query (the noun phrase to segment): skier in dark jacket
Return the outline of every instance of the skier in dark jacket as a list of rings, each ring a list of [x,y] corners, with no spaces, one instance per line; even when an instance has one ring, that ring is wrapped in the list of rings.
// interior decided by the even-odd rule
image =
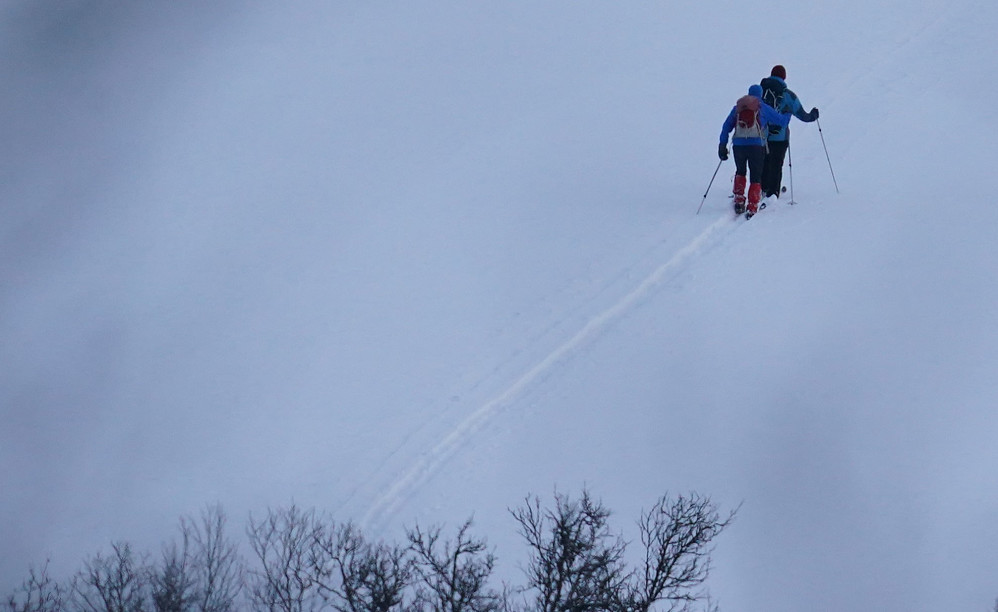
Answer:
[[[812,108],[810,112],[804,112],[802,104],[796,94],[786,86],[786,70],[781,64],[772,67],[771,76],[763,79],[760,84],[763,90],[763,100],[772,106],[780,113],[788,113],[807,123],[816,121],[819,116],[818,108]],[[781,190],[783,163],[789,147],[789,126],[770,126],[768,137],[767,151],[762,172],[762,187],[766,197],[774,195],[779,197]]]
[[[735,131],[732,142],[736,171],[734,182],[734,206],[736,214],[746,213],[749,218],[757,213],[762,191],[761,181],[762,171],[766,153],[766,134],[771,126],[787,126],[791,115],[779,113],[761,100],[762,90],[761,85],[753,85],[748,89],[748,94],[739,99],[728,115],[722,127],[718,151],[719,158],[723,161],[728,157],[727,145],[730,132]],[[747,173],[751,182],[748,193],[748,203],[747,208],[745,193]]]

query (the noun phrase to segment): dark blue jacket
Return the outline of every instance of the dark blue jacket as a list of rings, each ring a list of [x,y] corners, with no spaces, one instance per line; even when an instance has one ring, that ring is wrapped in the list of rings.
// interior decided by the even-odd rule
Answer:
[[[781,113],[791,114],[804,122],[812,122],[817,119],[810,113],[803,111],[803,106],[798,97],[792,90],[788,89],[785,82],[782,78],[775,76],[771,76],[762,80],[761,87],[765,89],[767,88],[780,89],[784,90],[781,102],[776,110]],[[770,130],[768,140],[772,142],[780,142],[788,140],[789,136],[789,127],[785,124],[777,129]]]

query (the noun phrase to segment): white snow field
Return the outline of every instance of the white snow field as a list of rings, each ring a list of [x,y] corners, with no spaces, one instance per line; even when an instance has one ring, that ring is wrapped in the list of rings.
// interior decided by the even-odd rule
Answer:
[[[497,578],[519,581],[524,551],[509,511],[527,496],[589,490],[613,510],[623,532],[660,494],[699,491],[739,516],[717,541],[710,590],[723,611],[989,611],[998,595],[998,206],[995,194],[998,4],[976,0],[813,3],[779,0],[749,10],[739,2],[369,2],[205,3],[10,0],[0,6],[0,454],[0,593],[10,593],[34,563],[64,578],[114,539],[153,552],[174,535],[177,519],[218,501],[239,537],[248,513],[294,503],[360,522],[375,537],[397,538],[405,525],[474,521],[500,558]],[[715,166],[718,131],[732,103],[779,62],[806,108],[820,107],[820,124],[791,123],[792,195],[747,222],[728,211],[732,161],[723,163],[700,213],[696,213]]]

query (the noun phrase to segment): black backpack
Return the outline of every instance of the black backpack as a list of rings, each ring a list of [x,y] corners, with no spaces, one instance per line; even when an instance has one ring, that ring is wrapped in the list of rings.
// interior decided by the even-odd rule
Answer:
[[[786,83],[773,78],[764,78],[760,84],[763,90],[762,100],[778,112],[782,112],[781,106],[782,106],[784,94],[787,89]],[[782,126],[772,125],[769,128],[769,134],[776,134],[780,132]]]

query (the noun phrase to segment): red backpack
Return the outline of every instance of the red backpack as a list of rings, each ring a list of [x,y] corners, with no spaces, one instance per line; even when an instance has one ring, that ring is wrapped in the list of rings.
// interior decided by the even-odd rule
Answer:
[[[763,131],[759,117],[760,107],[760,101],[757,97],[750,95],[745,95],[736,102],[736,124],[734,132],[734,138],[755,138],[766,139]]]

